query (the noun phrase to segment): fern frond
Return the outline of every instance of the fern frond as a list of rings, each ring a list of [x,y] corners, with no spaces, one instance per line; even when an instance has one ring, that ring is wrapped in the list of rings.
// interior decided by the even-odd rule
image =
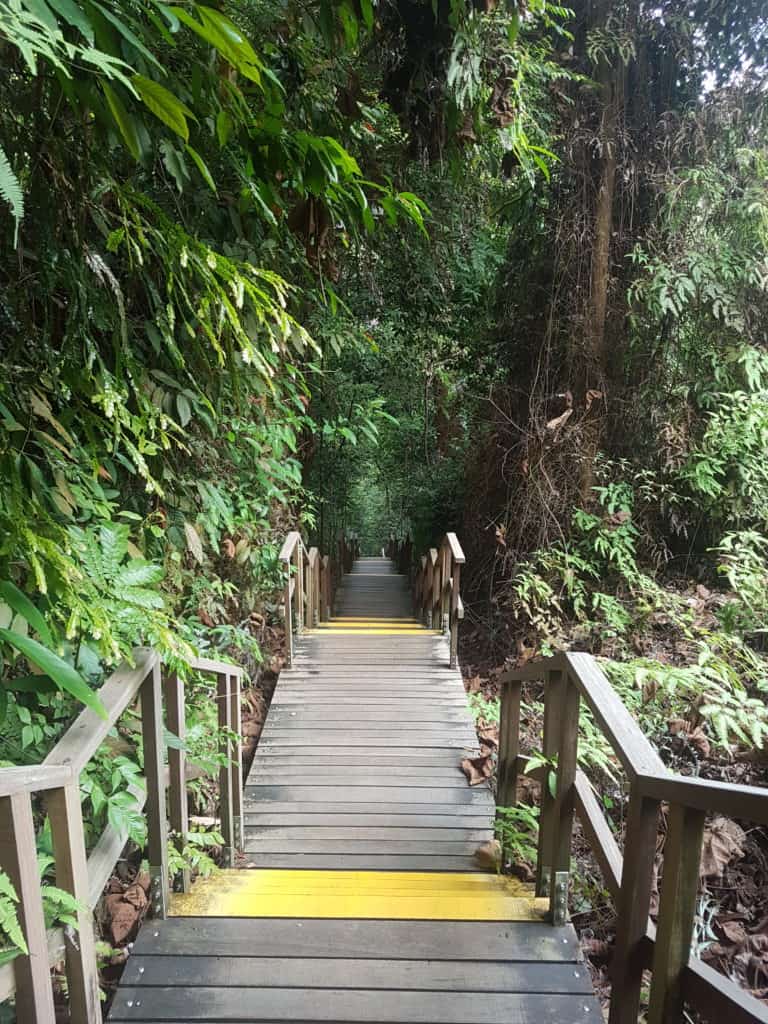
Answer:
[[[14,247],[18,241],[18,231],[19,225],[24,215],[24,199],[21,185],[2,147],[0,147],[0,196],[10,207],[15,223]]]

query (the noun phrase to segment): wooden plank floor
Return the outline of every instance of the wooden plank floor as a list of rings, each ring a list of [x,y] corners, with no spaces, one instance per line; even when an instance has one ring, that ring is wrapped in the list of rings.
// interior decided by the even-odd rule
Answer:
[[[301,639],[293,668],[282,673],[246,787],[245,861],[252,870],[231,870],[195,884],[191,894],[174,897],[169,920],[147,923],[140,933],[108,1020],[149,1024],[321,1022],[388,1024],[579,1024],[603,1021],[572,926],[554,927],[545,921],[546,905],[520,883],[480,872],[472,855],[479,844],[492,836],[494,803],[487,787],[468,788],[458,762],[478,747],[459,671],[449,670],[446,640],[412,622],[407,584],[383,558],[358,560],[338,595],[336,619]]]
[[[335,618],[307,634],[299,641],[293,668],[282,672],[245,789],[245,850],[248,864],[260,868],[293,868],[434,871],[476,871],[473,853],[493,833],[494,801],[487,786],[469,788],[459,766],[463,757],[479,749],[459,670],[450,670],[447,639],[413,621],[407,578],[396,573],[388,559],[360,559],[345,578],[337,596]]]

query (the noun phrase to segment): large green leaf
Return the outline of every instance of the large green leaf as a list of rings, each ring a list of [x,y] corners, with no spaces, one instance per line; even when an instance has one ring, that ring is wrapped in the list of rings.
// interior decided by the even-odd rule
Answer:
[[[207,184],[215,194],[217,191],[217,186],[205,162],[198,152],[191,146],[187,144],[185,148],[187,152],[191,157]]]
[[[187,122],[187,117],[195,119],[193,112],[170,91],[158,83],[141,75],[135,75],[132,81],[135,88],[144,103],[158,118],[187,142],[189,141],[189,128]]]
[[[78,4],[73,0],[48,0],[48,4],[69,24],[77,28],[90,44],[94,44],[94,28],[84,12]]]
[[[115,91],[108,83],[102,81],[101,86],[113,117],[123,139],[132,156],[138,161],[141,156],[141,150],[137,126],[135,121],[128,112]]]
[[[49,628],[42,615],[25,594],[21,591],[10,581],[0,581],[0,597],[16,612],[24,618],[48,646],[53,646],[53,640]]]
[[[262,64],[252,47],[232,22],[223,15],[206,7],[197,7],[202,21],[197,21],[188,11],[181,7],[175,6],[170,9],[181,21],[212,46],[243,75],[257,84],[261,83]]]
[[[123,38],[139,52],[162,73],[167,74],[164,68],[153,54],[147,48],[129,26],[121,19],[116,16],[106,5],[99,2],[99,0],[91,0],[94,6],[117,30]]]
[[[107,719],[107,713],[101,701],[75,669],[48,648],[31,638],[17,634],[7,629],[0,629],[0,638],[13,647],[38,666],[62,689],[103,718]]]

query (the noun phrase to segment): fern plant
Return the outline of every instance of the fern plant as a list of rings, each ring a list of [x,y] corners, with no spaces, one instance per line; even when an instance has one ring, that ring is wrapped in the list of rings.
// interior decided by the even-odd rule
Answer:
[[[21,185],[3,149],[0,145],[0,196],[10,207],[15,224],[14,246],[18,241],[18,231],[19,225],[24,215],[24,200]]]
[[[28,953],[26,942],[18,919],[17,906],[19,901],[14,887],[9,877],[0,869],[0,966],[12,960],[21,953]]]
[[[150,642],[168,634],[168,621],[164,609],[164,600],[157,588],[163,577],[162,567],[140,558],[130,558],[129,528],[124,524],[105,523],[96,530],[71,527],[69,532],[80,562],[86,588],[90,591],[90,600],[72,611],[67,629],[70,640],[80,631],[86,632],[108,649],[104,652],[116,659],[137,643]]]

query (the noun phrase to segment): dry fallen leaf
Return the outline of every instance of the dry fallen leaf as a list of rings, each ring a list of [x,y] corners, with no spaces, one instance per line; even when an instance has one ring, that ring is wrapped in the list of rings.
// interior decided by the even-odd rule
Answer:
[[[462,760],[460,766],[467,778],[470,786],[479,785],[486,781],[492,774],[491,758],[488,755],[474,758],[466,758]]]
[[[734,859],[744,857],[744,843],[746,836],[742,828],[735,822],[719,815],[711,823],[704,833],[700,871],[701,876],[709,878],[720,878],[726,866]]]
[[[474,857],[477,863],[482,867],[498,870],[500,868],[502,853],[501,846],[498,840],[494,839],[485,842],[479,846],[475,852]]]
[[[566,423],[573,413],[573,408],[568,408],[559,416],[552,419],[546,423],[546,429],[555,432]]]

